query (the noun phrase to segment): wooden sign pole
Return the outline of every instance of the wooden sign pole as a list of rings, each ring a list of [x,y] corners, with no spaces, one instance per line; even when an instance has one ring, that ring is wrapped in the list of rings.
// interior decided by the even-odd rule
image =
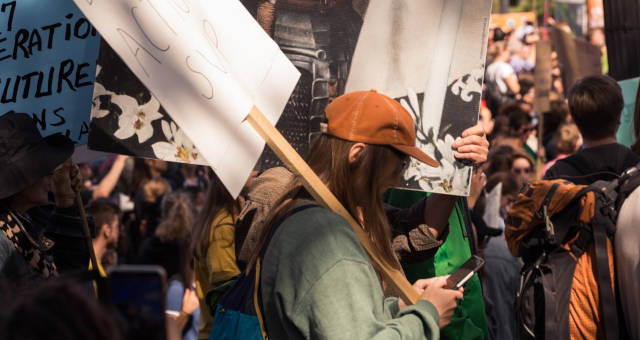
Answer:
[[[415,304],[419,297],[417,293],[400,270],[394,268],[380,257],[374,249],[368,236],[362,228],[308,165],[263,114],[259,109],[254,106],[248,115],[246,119],[264,140],[272,150],[289,169],[300,176],[305,187],[315,200],[347,220],[353,229],[363,247],[370,257],[383,271],[384,278],[400,296],[407,305]]]
[[[76,192],[76,202],[79,212],[82,224],[83,230],[90,257],[90,262],[92,266],[92,270],[98,271],[98,263],[93,246],[92,239],[90,232],[86,215],[82,199],[80,192]]]

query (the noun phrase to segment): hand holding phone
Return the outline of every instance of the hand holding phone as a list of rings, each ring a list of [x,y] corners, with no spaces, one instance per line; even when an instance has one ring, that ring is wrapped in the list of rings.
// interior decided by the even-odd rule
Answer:
[[[438,326],[442,328],[448,325],[452,317],[457,306],[457,300],[463,299],[463,289],[453,290],[446,288],[447,281],[447,276],[441,276],[428,279],[418,280],[413,286],[418,290],[423,289],[420,295],[420,299],[429,301],[435,307],[438,312],[440,321]]]

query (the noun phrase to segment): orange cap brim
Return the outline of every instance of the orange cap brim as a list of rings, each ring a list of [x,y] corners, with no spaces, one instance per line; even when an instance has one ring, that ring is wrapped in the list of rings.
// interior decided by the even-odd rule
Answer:
[[[438,162],[431,157],[426,154],[420,149],[416,146],[398,145],[390,145],[399,151],[412,157],[423,163],[424,163],[432,167],[438,167],[440,166],[439,162]]]

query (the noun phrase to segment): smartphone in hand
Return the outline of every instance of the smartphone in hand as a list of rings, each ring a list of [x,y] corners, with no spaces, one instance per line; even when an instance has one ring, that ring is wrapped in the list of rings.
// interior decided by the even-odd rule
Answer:
[[[459,289],[481,269],[485,262],[483,259],[476,255],[473,255],[453,273],[450,276],[447,280],[446,288],[453,289]]]

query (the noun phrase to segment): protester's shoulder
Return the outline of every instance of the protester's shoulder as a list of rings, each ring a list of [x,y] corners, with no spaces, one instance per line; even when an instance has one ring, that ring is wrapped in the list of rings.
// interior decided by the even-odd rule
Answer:
[[[211,222],[212,230],[219,226],[228,225],[229,225],[233,226],[236,222],[236,217],[230,213],[227,209],[223,208],[216,215]]]
[[[299,254],[303,254],[310,259],[321,257],[328,262],[341,259],[366,262],[366,256],[353,230],[346,220],[328,209],[318,206],[312,206],[289,216],[282,224],[274,236],[274,242],[279,243],[280,247],[288,248],[288,252]]]
[[[580,175],[575,167],[573,167],[570,158],[575,156],[575,155],[568,157],[563,159],[557,160],[553,166],[547,170],[544,176],[544,179],[552,179],[557,178],[563,176],[576,176]]]

